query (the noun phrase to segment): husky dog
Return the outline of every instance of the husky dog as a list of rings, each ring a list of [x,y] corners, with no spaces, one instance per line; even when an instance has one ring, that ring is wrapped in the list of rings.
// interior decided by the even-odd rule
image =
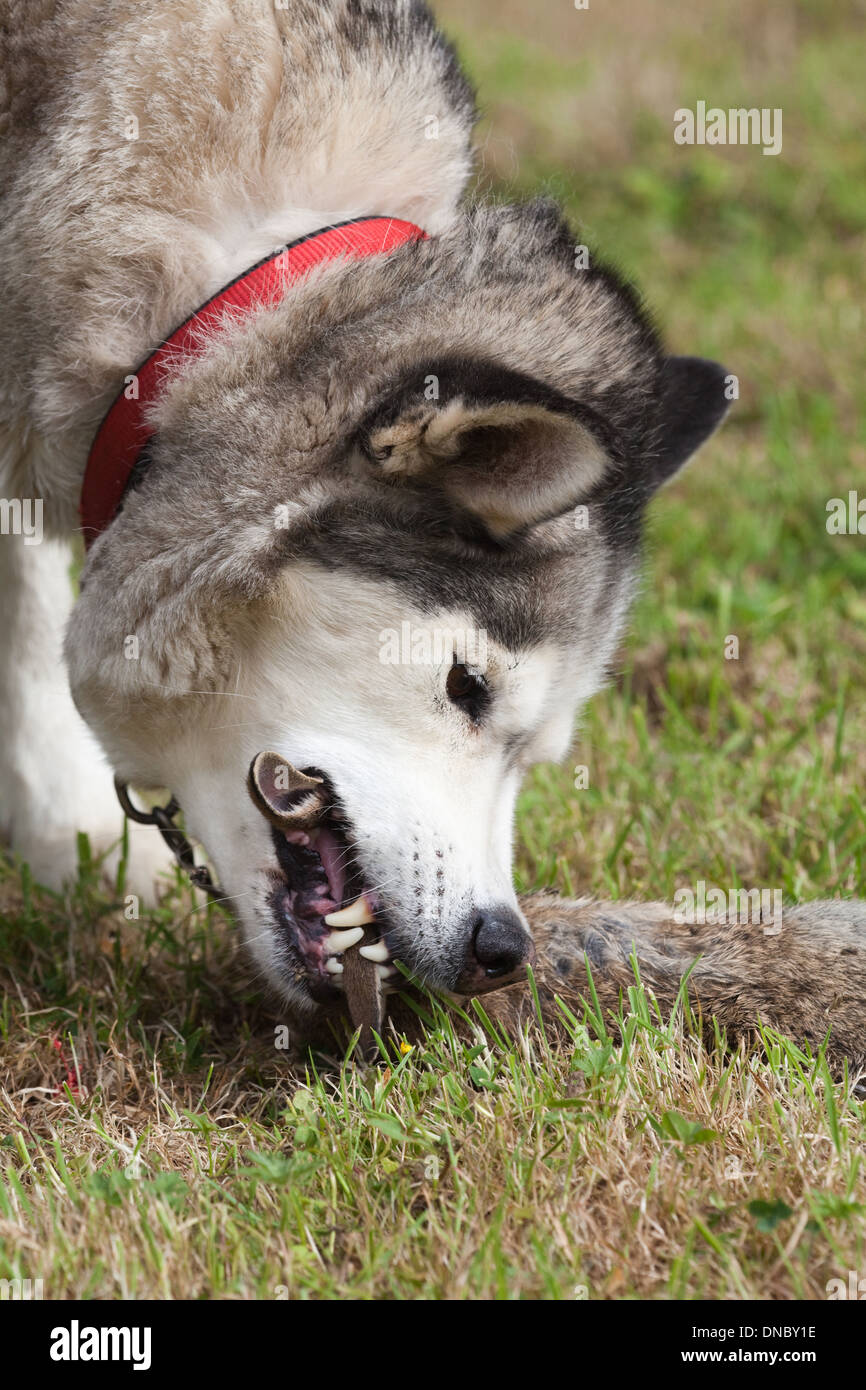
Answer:
[[[139,788],[171,788],[214,863],[263,975],[302,1016],[339,995],[342,952],[359,939],[351,905],[364,901],[383,937],[368,950],[387,973],[389,952],[434,986],[465,991],[508,980],[531,958],[531,938],[511,885],[512,823],[516,789],[530,764],[565,754],[578,707],[603,684],[637,581],[642,513],[651,497],[716,427],[726,410],[723,369],[704,360],[667,355],[633,292],[615,275],[576,254],[575,237],[552,204],[473,206],[462,200],[472,161],[473,97],[450,46],[415,0],[0,0],[2,166],[0,229],[4,330],[0,344],[0,486],[5,531],[38,502],[45,535],[0,535],[2,631],[0,809],[8,839],[44,881],[60,883],[74,871],[76,831],[103,850],[121,833],[111,774]],[[114,399],[135,398],[139,366],[196,309],[279,248],[373,215],[411,223],[419,232],[384,254],[332,256],[247,313],[227,310],[191,352],[171,355],[145,413],[148,434],[119,503],[92,541],[70,618],[67,541],[80,529],[78,505],[92,444]],[[327,790],[329,813],[315,832],[282,832],[245,794],[248,767],[267,748]],[[152,829],[133,839],[131,869],[152,876]]]

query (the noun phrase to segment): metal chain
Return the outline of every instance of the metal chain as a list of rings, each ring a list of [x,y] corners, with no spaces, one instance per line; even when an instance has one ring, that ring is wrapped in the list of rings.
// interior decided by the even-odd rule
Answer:
[[[225,901],[225,896],[219,886],[215,884],[206,865],[196,865],[192,844],[182,830],[173,822],[180,809],[179,803],[173,794],[166,806],[155,806],[147,813],[136,807],[130,798],[128,785],[115,776],[114,782],[116,793],[124,813],[137,823],[156,826],[181,869],[186,873],[193,884],[208,894],[212,899]]]

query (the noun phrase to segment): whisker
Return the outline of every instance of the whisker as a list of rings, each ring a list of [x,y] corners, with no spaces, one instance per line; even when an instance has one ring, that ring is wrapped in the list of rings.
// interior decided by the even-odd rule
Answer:
[[[221,697],[225,696],[256,701],[257,696],[243,694],[237,691],[192,689],[179,690],[169,685],[164,685],[154,681],[145,680],[145,683],[153,688],[168,692],[174,696],[207,695],[215,697]]]

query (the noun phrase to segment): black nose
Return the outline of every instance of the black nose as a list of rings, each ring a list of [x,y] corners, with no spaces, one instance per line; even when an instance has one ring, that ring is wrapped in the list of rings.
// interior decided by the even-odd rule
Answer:
[[[459,992],[475,993],[494,988],[526,964],[534,960],[535,954],[532,941],[521,919],[515,911],[504,905],[478,911],[474,914],[469,947],[463,973],[457,987]]]

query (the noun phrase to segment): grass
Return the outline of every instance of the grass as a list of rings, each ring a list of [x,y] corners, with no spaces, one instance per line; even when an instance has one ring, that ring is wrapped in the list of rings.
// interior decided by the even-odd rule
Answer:
[[[320,1057],[290,1066],[274,1046],[274,1021],[249,985],[216,910],[193,913],[183,886],[133,934],[122,931],[92,868],[85,868],[76,892],[63,902],[25,886],[26,945],[18,947],[17,990],[7,996],[2,1021],[3,1052],[15,1089],[4,1096],[0,1195],[1,1277],[44,1278],[46,1296],[110,1297],[382,1298],[821,1297],[829,1280],[863,1264],[863,1106],[782,1038],[767,1034],[766,1058],[706,1051],[682,1018],[659,1019],[636,988],[622,1013],[623,1046],[615,1047],[603,1020],[572,1021],[568,1046],[551,1048],[540,1031],[507,1045],[477,1017],[475,1037],[460,1037],[440,1007],[426,1043],[367,1071]]]
[[[825,1298],[828,1279],[866,1273],[863,1103],[785,1039],[767,1036],[764,1056],[707,1051],[684,1018],[658,1019],[637,988],[624,1006],[625,1046],[613,1047],[604,1020],[574,1020],[568,1046],[553,1050],[537,1029],[511,1044],[483,1027],[467,1037],[440,1008],[426,1044],[367,1072],[337,1058],[291,1058],[273,1046],[278,1021],[251,978],[230,926],[178,883],[159,908],[131,924],[85,854],[78,886],[62,899],[35,886],[21,868],[0,869],[0,1278],[43,1278],[46,1297],[435,1298]],[[449,1],[438,6],[482,89],[482,190],[498,197],[544,189],[564,200],[587,242],[641,283],[672,347],[720,357],[740,379],[740,399],[724,431],[653,506],[646,583],[614,683],[589,709],[573,759],[589,769],[589,787],[575,792],[573,767],[537,769],[520,800],[518,885],[661,898],[696,880],[780,887],[791,897],[866,895],[866,537],[827,535],[825,504],[866,477],[862,308],[866,180],[855,3],[633,4],[589,9]],[[672,144],[672,111],[696,102],[783,107],[784,150],[775,160],[751,148],[693,149]],[[729,636],[739,638],[738,660],[723,655]]]

